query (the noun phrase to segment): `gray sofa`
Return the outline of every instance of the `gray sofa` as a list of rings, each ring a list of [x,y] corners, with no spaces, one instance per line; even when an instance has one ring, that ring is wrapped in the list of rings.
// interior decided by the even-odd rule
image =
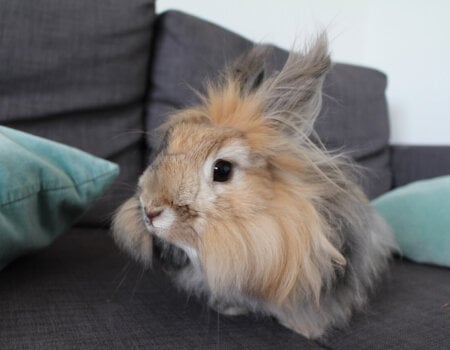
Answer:
[[[137,348],[160,349],[240,348],[263,349],[450,349],[450,269],[416,264],[398,257],[394,260],[389,274],[374,296],[366,312],[355,315],[349,327],[334,330],[325,337],[316,341],[307,340],[277,324],[274,320],[256,315],[229,317],[219,315],[197,300],[177,291],[157,265],[153,271],[145,271],[115,247],[107,229],[113,210],[133,192],[137,178],[147,163],[151,138],[146,132],[158,126],[172,110],[195,103],[197,98],[190,88],[200,89],[204,80],[214,78],[218,70],[253,45],[249,41],[212,24],[179,12],[172,11],[156,16],[152,0],[68,1],[43,0],[36,3],[4,0],[0,4],[0,123],[74,146],[118,163],[121,167],[121,175],[108,192],[98,200],[76,225],[47,248],[17,259],[0,273],[0,349],[133,349]],[[316,132],[327,147],[343,149],[367,170],[360,175],[360,183],[371,199],[391,189],[416,180],[450,173],[450,147],[410,146],[389,145],[389,126],[385,94],[386,76],[374,70],[337,63],[325,82],[324,105],[316,126]],[[269,70],[279,69],[288,54],[275,47],[273,58],[268,64]]]

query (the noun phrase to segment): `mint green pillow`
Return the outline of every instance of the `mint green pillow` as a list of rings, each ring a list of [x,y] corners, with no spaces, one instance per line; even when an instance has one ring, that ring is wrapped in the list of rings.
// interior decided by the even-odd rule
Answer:
[[[391,226],[403,255],[411,260],[422,263],[427,263],[446,266],[450,267],[450,175],[427,180],[421,180],[396,189],[381,196],[372,202],[375,207]]]
[[[118,174],[118,166],[112,163],[67,146],[15,130],[0,126],[0,270],[16,257],[32,250],[44,247],[73,224],[86,209],[91,201],[103,192]]]

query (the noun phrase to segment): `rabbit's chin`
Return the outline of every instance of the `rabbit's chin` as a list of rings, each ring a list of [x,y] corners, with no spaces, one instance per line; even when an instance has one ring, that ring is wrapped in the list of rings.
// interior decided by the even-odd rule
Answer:
[[[176,272],[186,267],[191,263],[189,258],[185,251],[177,246],[157,237],[158,236],[153,236],[153,254],[154,258],[158,261],[162,268],[167,272]]]

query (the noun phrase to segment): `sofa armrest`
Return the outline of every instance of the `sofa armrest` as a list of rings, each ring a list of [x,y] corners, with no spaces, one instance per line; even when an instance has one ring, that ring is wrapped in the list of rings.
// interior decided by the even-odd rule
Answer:
[[[401,186],[414,181],[445,175],[450,175],[450,146],[403,146],[395,145],[391,147],[391,163],[393,178],[393,188]]]

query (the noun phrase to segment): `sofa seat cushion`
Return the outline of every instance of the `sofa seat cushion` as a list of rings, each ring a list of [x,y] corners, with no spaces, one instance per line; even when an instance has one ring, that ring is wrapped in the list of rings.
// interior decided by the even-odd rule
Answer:
[[[307,340],[282,327],[270,318],[252,315],[235,317],[219,316],[202,303],[179,292],[158,268],[154,271],[145,271],[117,250],[107,230],[73,229],[71,232],[58,238],[53,245],[39,252],[18,259],[0,272],[0,343],[3,349],[28,348],[40,349],[59,348],[97,349],[101,348],[196,349],[222,348],[227,349],[402,349],[443,349],[450,343],[450,269],[420,265],[406,261],[394,261],[390,276],[379,289],[366,313],[355,316],[348,328],[332,332],[328,337],[315,342]]]
[[[0,342],[2,349],[24,348],[47,349],[75,348],[80,349],[209,349],[217,347],[231,349],[254,348],[294,348],[301,345],[305,349],[321,349],[318,345],[288,331],[269,318],[239,317],[235,319],[219,316],[202,304],[178,291],[160,270],[150,272],[133,263],[117,249],[107,231],[88,229],[74,229],[69,233],[61,236],[52,246],[37,253],[16,260],[0,273],[0,309],[2,313],[0,320]]]
[[[99,1],[86,0],[68,1],[42,0],[38,2],[6,0],[0,3],[0,124],[5,125],[70,145],[119,164],[123,170],[114,185],[82,221],[86,224],[96,225],[108,222],[111,213],[133,190],[136,180],[142,169],[143,155],[143,101],[147,85],[146,76],[151,49],[152,26],[155,17],[153,0],[121,0]]]

